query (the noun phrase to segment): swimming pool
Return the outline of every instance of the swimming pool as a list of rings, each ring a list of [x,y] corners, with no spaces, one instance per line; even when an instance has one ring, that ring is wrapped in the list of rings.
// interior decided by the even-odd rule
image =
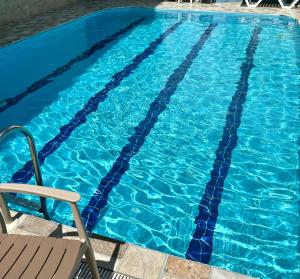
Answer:
[[[82,196],[79,206],[88,229],[99,234],[133,243],[261,278],[296,278],[299,273],[299,126],[299,91],[300,33],[296,21],[287,17],[232,14],[166,11],[141,8],[119,8],[100,11],[0,49],[0,82],[1,86],[0,129],[16,123],[26,126],[33,134],[36,140],[45,185],[79,192]],[[23,139],[16,138],[1,145],[1,181],[34,182],[28,151]],[[52,219],[72,225],[71,214],[67,205],[49,200],[47,205]]]

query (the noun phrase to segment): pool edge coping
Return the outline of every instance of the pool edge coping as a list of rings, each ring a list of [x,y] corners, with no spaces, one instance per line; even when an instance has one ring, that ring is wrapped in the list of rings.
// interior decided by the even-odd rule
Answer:
[[[204,279],[249,279],[254,278],[244,274],[227,270],[214,266],[192,261],[169,254],[161,252],[138,245],[106,237],[93,233],[90,237],[95,253],[96,262],[99,267],[121,274],[139,279],[146,278],[169,279],[191,279],[195,278]],[[15,234],[61,237],[75,239],[74,233],[76,229],[72,227],[43,219],[39,217],[11,210],[11,213],[14,219],[13,223],[7,225],[8,229],[8,233]],[[107,250],[112,250],[112,246],[115,246],[112,252]],[[118,250],[119,254],[115,254],[115,250]],[[57,233],[61,230],[62,234]]]

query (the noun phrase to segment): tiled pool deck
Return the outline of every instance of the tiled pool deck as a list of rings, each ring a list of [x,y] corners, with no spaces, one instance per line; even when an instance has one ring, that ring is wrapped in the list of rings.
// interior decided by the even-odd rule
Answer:
[[[230,272],[206,265],[193,262],[133,245],[93,235],[92,242],[96,257],[99,266],[122,274],[136,278],[191,279],[216,279],[231,278],[235,279],[250,278],[243,275]],[[283,10],[279,8],[262,8],[252,9],[240,6],[240,3],[195,4],[183,3],[171,2],[152,0],[107,0],[97,1],[88,0],[84,1],[80,1],[75,6],[74,4],[57,9],[50,10],[46,13],[34,17],[29,20],[25,20],[8,24],[4,26],[0,26],[0,46],[4,46],[9,43],[13,42],[81,16],[103,8],[125,6],[138,6],[153,7],[169,9],[177,9],[230,12],[249,13],[271,14],[284,15],[294,17],[300,22],[300,9],[287,10]],[[35,217],[22,214],[17,214],[16,219],[13,224],[9,225],[10,233],[31,234],[46,236],[55,236],[74,237],[74,228],[63,226]]]
[[[101,9],[113,7],[128,6],[134,6],[153,7],[165,9],[172,9],[195,10],[210,11],[229,12],[248,13],[271,14],[290,16],[296,18],[300,23],[300,8],[291,10],[276,8],[260,8],[252,9],[254,8],[241,7],[240,3],[225,3],[205,4],[195,3],[191,6],[187,1],[179,4],[175,1],[169,2],[170,1],[148,0],[103,0],[99,1],[91,0],[83,0],[75,4],[69,5],[56,9],[50,10],[46,13],[34,17],[28,20],[23,20],[19,22],[13,22],[4,26],[0,26],[0,46],[3,46],[7,44],[26,37],[76,18]]]
[[[247,279],[249,277],[236,273],[230,272],[203,264],[197,263],[187,260],[130,244],[102,237],[98,235],[92,235],[91,240],[97,262],[98,267],[113,271],[117,273],[123,274],[133,278],[144,279]],[[65,226],[36,217],[18,213],[12,211],[12,216],[14,216],[14,222],[8,226],[9,233],[58,237],[71,238],[76,238],[76,231],[74,228]]]

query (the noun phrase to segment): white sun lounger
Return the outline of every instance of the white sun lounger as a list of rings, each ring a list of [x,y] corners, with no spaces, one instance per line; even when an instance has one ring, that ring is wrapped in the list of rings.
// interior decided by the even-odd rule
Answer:
[[[300,0],[295,0],[291,3],[289,4],[291,5],[285,5],[282,0],[278,0],[279,4],[280,4],[281,8],[286,9],[291,9],[295,7],[295,6]],[[247,6],[250,7],[254,8],[259,7],[257,6],[265,0],[260,0],[254,3],[250,3],[249,0],[245,0]]]

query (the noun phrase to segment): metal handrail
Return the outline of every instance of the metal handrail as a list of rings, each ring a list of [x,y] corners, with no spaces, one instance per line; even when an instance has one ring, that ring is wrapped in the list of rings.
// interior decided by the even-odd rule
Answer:
[[[25,127],[18,125],[13,125],[11,126],[6,128],[0,132],[0,144],[10,135],[19,132],[23,134],[25,136],[28,143],[34,171],[36,181],[36,185],[43,186],[43,182],[39,163],[34,139],[32,135]],[[44,197],[40,197],[41,206],[42,212],[45,218],[45,219],[50,220],[49,214],[48,214],[46,206],[46,200]]]

